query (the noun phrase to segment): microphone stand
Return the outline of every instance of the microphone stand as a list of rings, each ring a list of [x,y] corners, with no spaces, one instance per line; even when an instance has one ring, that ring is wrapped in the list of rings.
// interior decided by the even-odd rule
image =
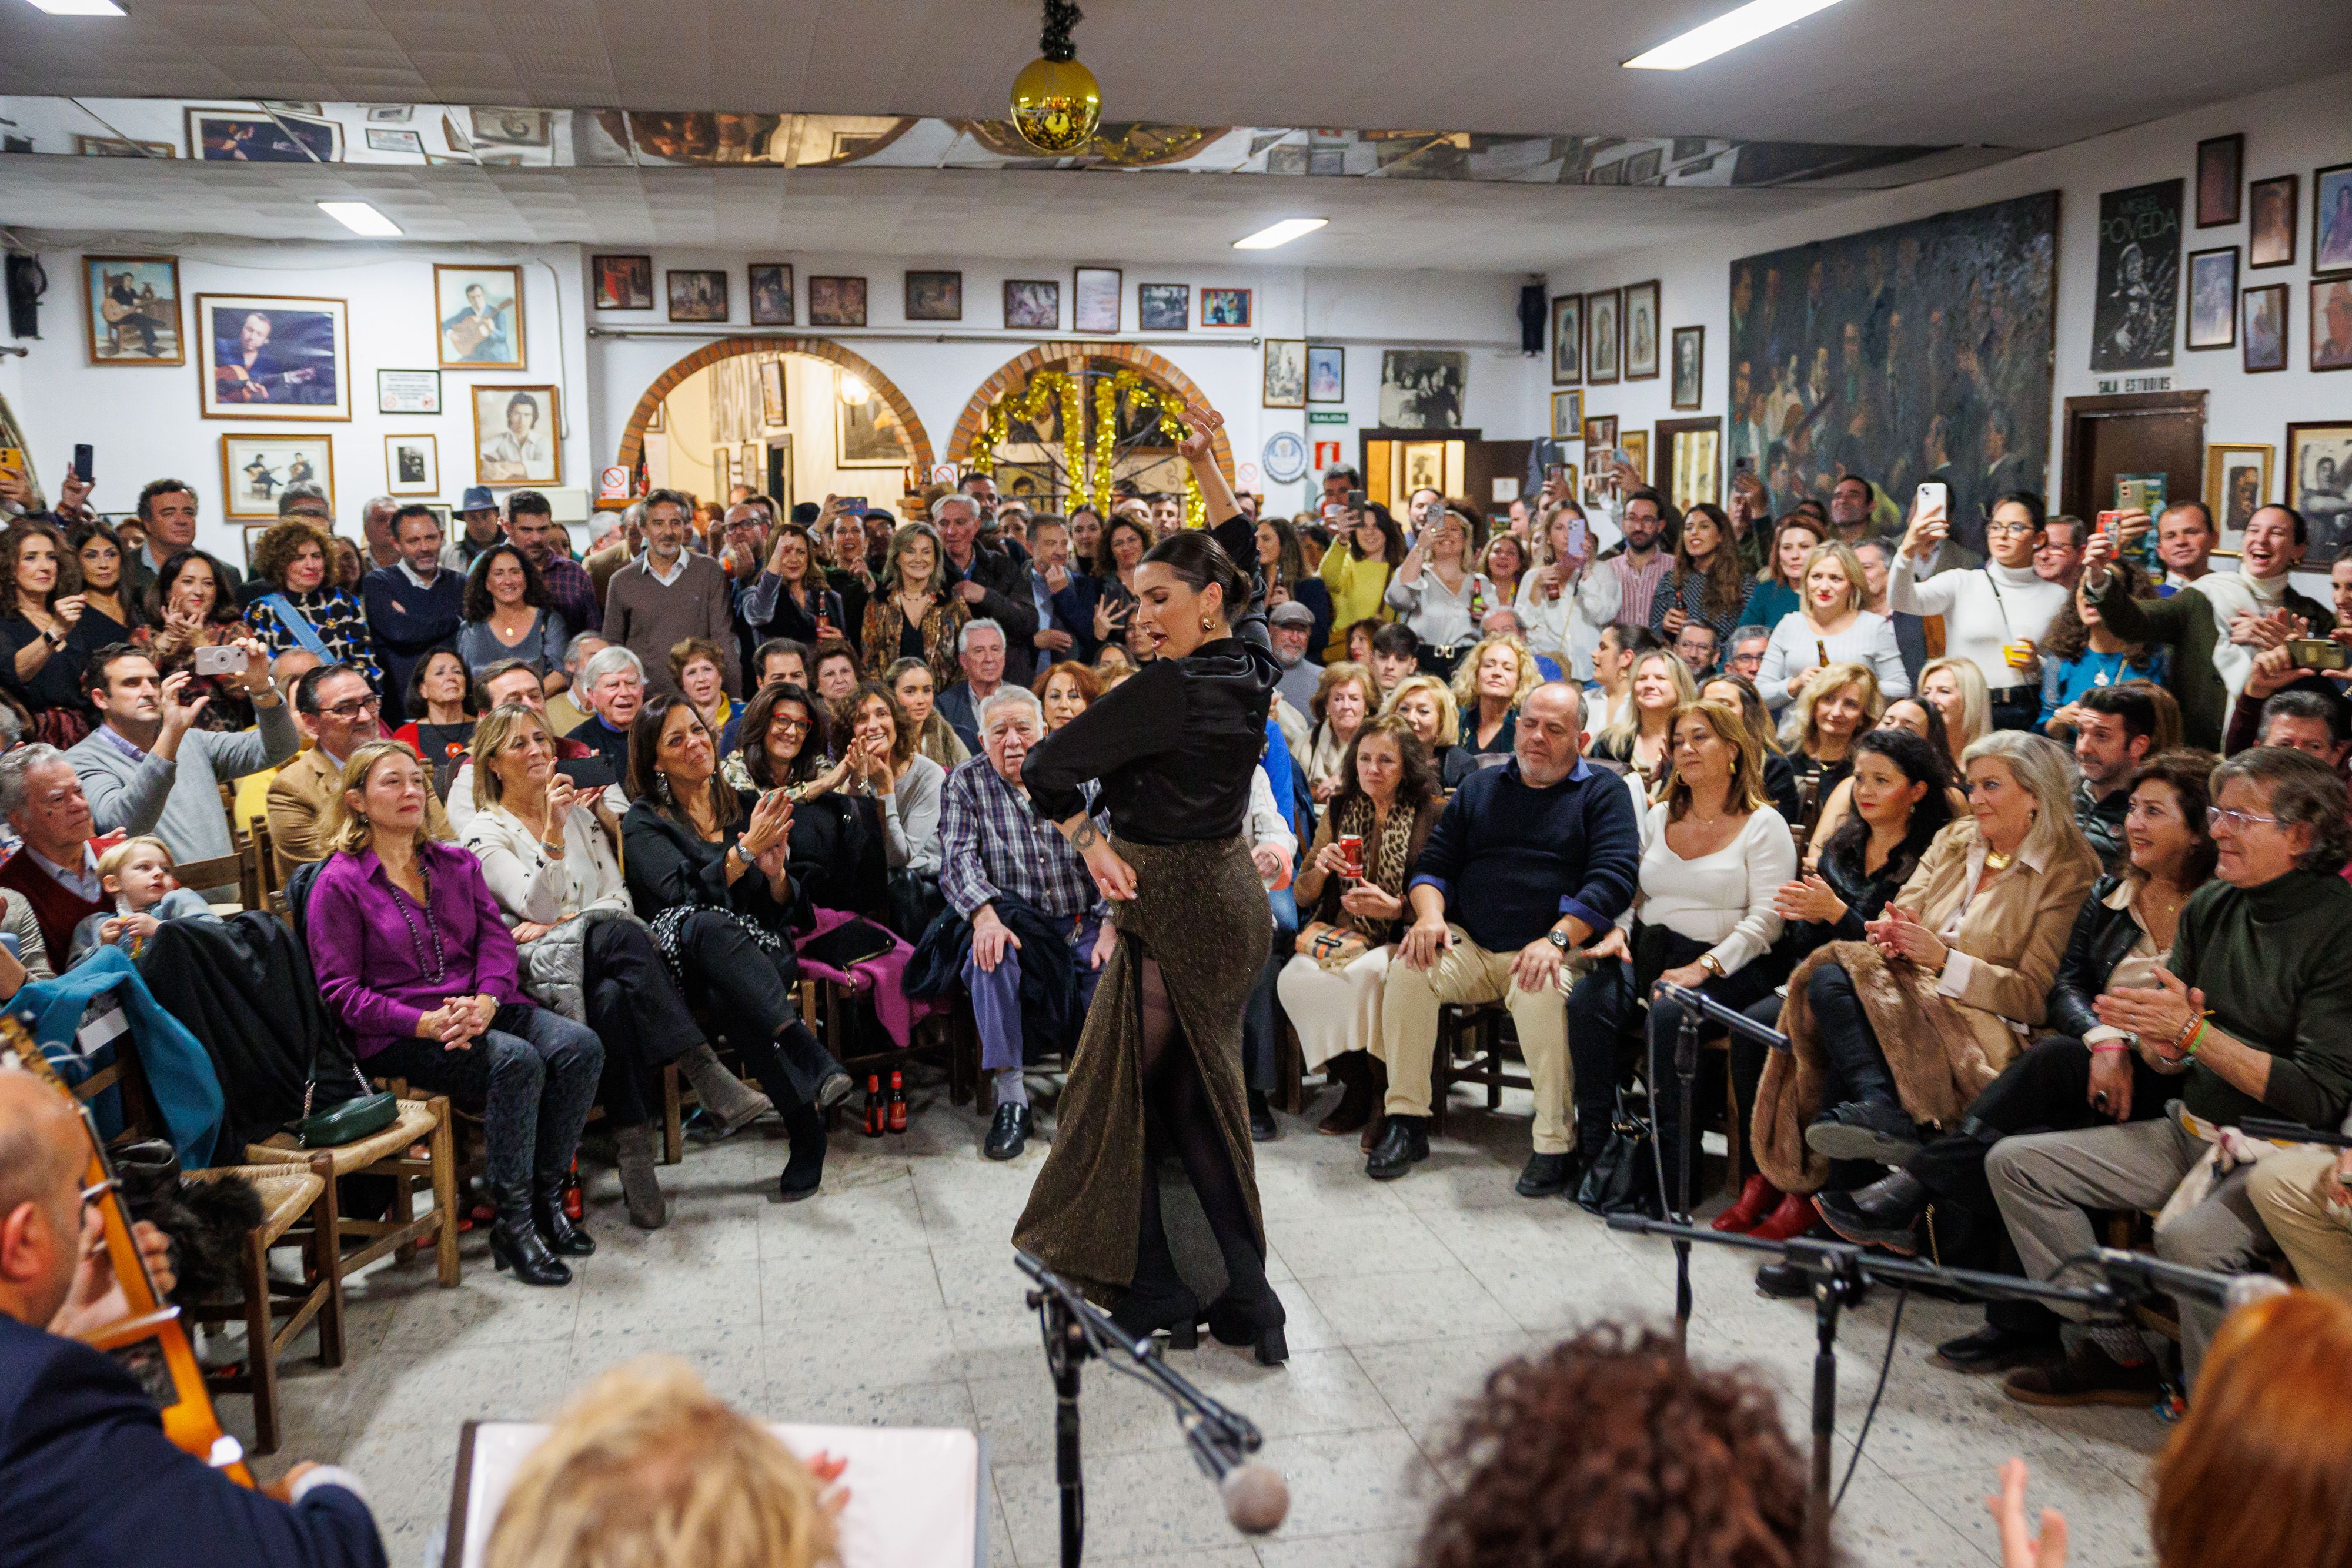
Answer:
[[[1811,1568],[1830,1568],[1831,1471],[1834,1449],[1835,1340],[1841,1312],[1864,1300],[1871,1283],[1932,1284],[1989,1300],[2016,1299],[2077,1304],[2105,1312],[2122,1312],[2135,1298],[2105,1283],[2076,1289],[1975,1270],[1949,1269],[1875,1255],[1854,1244],[1800,1238],[1778,1242],[1620,1214],[1607,1218],[1612,1230],[1665,1237],[1682,1248],[1694,1241],[1772,1253],[1806,1272],[1811,1281],[1816,1316],[1817,1348],[1813,1369],[1811,1463],[1803,1523],[1803,1562]]]
[[[1038,1312],[1047,1364],[1056,1389],[1055,1472],[1060,1497],[1060,1559],[1063,1568],[1078,1568],[1083,1554],[1084,1503],[1079,1405],[1081,1368],[1089,1357],[1151,1386],[1173,1406],[1195,1460],[1212,1479],[1221,1480],[1263,1446],[1263,1436],[1253,1423],[1206,1395],[1164,1363],[1150,1336],[1131,1340],[1111,1319],[1030,1253],[1015,1249],[1016,1266],[1040,1287],[1026,1293],[1026,1305]]]
[[[1678,1100],[1678,1153],[1674,1221],[1678,1228],[1693,1228],[1691,1200],[1696,1137],[1695,1126],[1695,1084],[1698,1063],[1700,1021],[1702,1017],[1775,1050],[1789,1050],[1789,1038],[1698,990],[1659,980],[1653,993],[1676,1003],[1682,1010],[1675,1057]],[[1673,1242],[1676,1261],[1675,1329],[1678,1343],[1686,1353],[1689,1322],[1694,1309],[1689,1239],[1678,1237]],[[1655,1062],[1651,1063],[1655,1082]]]

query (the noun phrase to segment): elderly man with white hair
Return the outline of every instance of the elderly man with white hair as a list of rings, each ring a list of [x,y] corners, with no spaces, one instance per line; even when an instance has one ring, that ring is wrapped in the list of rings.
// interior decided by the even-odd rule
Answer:
[[[1028,589],[1026,562],[1005,549],[981,541],[981,504],[969,493],[940,497],[932,506],[931,522],[940,538],[944,555],[940,573],[973,619],[995,622],[1007,645],[1005,678],[1025,687],[1034,674],[1033,640],[1038,628],[1036,608]],[[966,737],[975,753],[980,748]]]
[[[983,617],[969,621],[958,632],[957,650],[964,678],[938,695],[935,707],[971,753],[978,756],[982,749],[979,709],[988,697],[1007,685],[1011,641],[1004,627],[994,620]],[[1022,682],[1009,682],[1018,688]]]
[[[582,742],[610,762],[614,771],[614,782],[626,775],[630,728],[646,695],[646,669],[636,653],[616,643],[597,651],[583,665],[572,695],[590,710],[587,718],[566,735],[565,738]]]
[[[1007,685],[984,699],[979,712],[982,751],[949,776],[942,793],[940,890],[951,908],[971,925],[971,947],[962,970],[981,1041],[982,1067],[992,1074],[998,1106],[983,1148],[989,1159],[1010,1160],[1021,1153],[1033,1126],[1024,1077],[1024,1041],[1034,1037],[1050,1051],[1074,1043],[1094,994],[1098,971],[1118,938],[1085,862],[1060,831],[1034,810],[1021,778],[1023,762],[1045,732],[1042,706],[1027,689]],[[1024,1005],[1024,992],[1059,1001],[1061,1007]]]

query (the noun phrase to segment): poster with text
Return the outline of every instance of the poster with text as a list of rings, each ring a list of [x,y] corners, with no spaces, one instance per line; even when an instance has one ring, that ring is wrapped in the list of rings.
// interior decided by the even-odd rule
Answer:
[[[2173,365],[2179,298],[2183,180],[2176,179],[2101,194],[2091,363],[2093,371],[2126,371],[2164,368]]]

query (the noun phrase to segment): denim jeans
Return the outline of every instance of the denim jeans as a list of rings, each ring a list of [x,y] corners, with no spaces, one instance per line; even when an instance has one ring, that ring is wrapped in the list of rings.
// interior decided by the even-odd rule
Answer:
[[[363,1061],[370,1074],[399,1076],[481,1113],[489,1178],[495,1186],[515,1191],[551,1188],[572,1160],[595,1094],[604,1055],[602,1041],[587,1027],[525,1001],[500,1006],[488,1032],[457,1048],[417,1037],[398,1040]]]

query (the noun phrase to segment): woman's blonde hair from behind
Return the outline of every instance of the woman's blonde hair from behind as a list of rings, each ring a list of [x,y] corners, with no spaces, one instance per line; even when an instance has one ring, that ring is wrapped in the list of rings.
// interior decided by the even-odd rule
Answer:
[[[766,1428],[716,1398],[687,1365],[670,1357],[651,1354],[610,1369],[569,1400],[555,1417],[546,1439],[525,1458],[501,1507],[487,1549],[486,1568],[814,1568],[837,1562],[837,1531],[819,1479]]]

